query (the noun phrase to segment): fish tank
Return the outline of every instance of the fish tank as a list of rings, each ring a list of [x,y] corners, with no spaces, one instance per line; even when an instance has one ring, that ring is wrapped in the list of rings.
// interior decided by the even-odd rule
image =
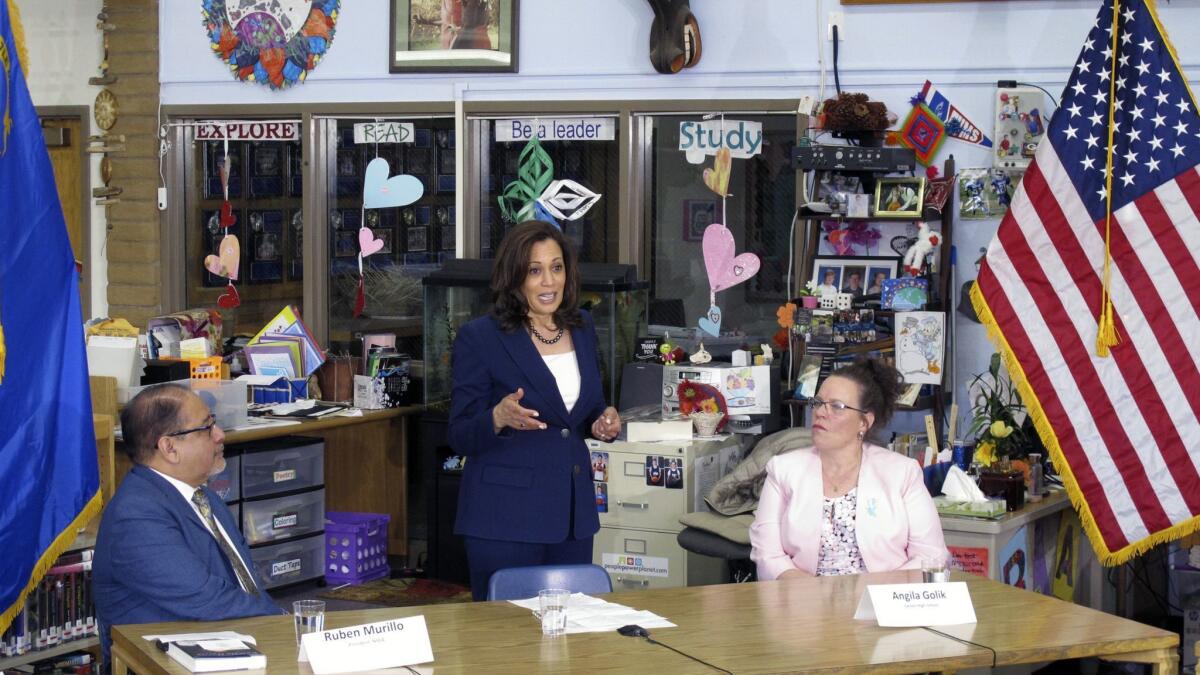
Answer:
[[[446,260],[444,267],[423,277],[424,347],[424,399],[428,409],[448,412],[453,383],[451,365],[453,344],[459,328],[466,323],[491,311],[492,305],[491,279],[493,259]],[[609,405],[616,405],[623,366],[632,360],[637,337],[647,334],[649,282],[636,279],[636,266],[618,264],[580,263],[581,283],[580,306],[591,313],[598,338],[600,366],[605,396]]]

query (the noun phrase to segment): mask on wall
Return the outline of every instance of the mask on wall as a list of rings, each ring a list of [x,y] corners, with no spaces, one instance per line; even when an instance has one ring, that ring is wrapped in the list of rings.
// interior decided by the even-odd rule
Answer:
[[[650,33],[650,59],[654,69],[663,74],[673,74],[697,64],[701,58],[702,48],[699,24],[690,9],[689,0],[648,0],[655,16]]]

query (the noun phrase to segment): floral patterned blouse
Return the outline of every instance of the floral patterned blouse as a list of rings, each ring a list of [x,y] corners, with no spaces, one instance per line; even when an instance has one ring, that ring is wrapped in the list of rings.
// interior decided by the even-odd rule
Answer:
[[[844,495],[834,498],[823,498],[823,511],[819,557],[816,574],[822,576],[855,574],[867,571],[857,544],[856,526],[857,488],[853,488]]]

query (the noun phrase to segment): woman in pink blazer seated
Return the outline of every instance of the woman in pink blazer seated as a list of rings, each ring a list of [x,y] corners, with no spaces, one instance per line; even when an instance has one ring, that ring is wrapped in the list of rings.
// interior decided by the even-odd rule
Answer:
[[[756,517],[750,531],[752,554],[760,581],[797,576],[819,576],[920,568],[922,559],[949,559],[936,509],[924,485],[921,469],[914,460],[863,440],[873,428],[882,427],[891,418],[900,386],[899,372],[877,360],[861,360],[828,376],[811,402],[813,446],[778,455],[768,463]]]

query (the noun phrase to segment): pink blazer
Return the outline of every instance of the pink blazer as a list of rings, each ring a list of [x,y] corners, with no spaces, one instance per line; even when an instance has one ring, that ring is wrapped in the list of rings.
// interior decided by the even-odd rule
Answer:
[[[865,444],[857,489],[856,538],[867,572],[873,572],[920,567],[921,558],[948,556],[938,514],[924,483],[920,467],[914,460],[878,446]],[[754,522],[750,529],[752,554],[760,580],[776,579],[782,572],[795,568],[814,575],[817,568],[820,543],[823,493],[821,459],[812,447],[777,455],[767,465],[767,473]]]

